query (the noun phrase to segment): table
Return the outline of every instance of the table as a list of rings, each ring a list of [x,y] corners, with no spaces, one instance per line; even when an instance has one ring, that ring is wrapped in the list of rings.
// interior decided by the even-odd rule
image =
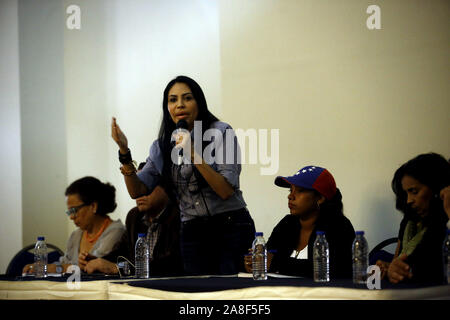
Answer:
[[[18,279],[9,279],[5,277],[0,277],[0,299],[16,299],[85,300],[139,300],[143,299],[152,300],[305,300],[319,300],[326,299],[349,300],[399,300],[422,299],[450,299],[450,285],[431,286],[391,285],[382,281],[382,290],[369,290],[363,285],[353,285],[350,280],[338,280],[325,284],[318,284],[309,279],[299,278],[270,278],[266,281],[255,281],[250,278],[234,275],[230,276],[203,276],[193,277],[159,278],[143,280],[139,279],[120,279],[116,277],[82,277],[79,289],[70,288],[67,283],[67,278],[56,278],[44,280]]]

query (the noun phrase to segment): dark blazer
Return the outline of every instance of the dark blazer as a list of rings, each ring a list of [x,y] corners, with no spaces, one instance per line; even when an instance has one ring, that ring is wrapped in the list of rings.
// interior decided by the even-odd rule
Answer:
[[[170,202],[159,218],[161,225],[160,235],[153,252],[153,259],[150,263],[150,276],[174,276],[183,274],[183,267],[181,258],[179,237],[180,233],[180,217],[178,207]],[[136,206],[129,211],[126,220],[126,230],[119,244],[119,248],[103,258],[116,263],[118,256],[124,256],[134,264],[135,257],[134,256],[135,245],[139,233],[147,233],[148,227],[143,221],[144,212],[140,212]]]
[[[339,216],[326,220],[318,220],[308,242],[308,259],[297,259],[289,257],[293,250],[297,248],[301,230],[301,226],[299,218],[292,215],[288,214],[276,225],[269,238],[267,245],[268,250],[276,250],[269,271],[289,275],[293,275],[313,278],[313,246],[316,236],[316,230],[324,231],[329,246],[330,260],[330,278],[352,278],[352,246],[355,235],[354,229],[350,221],[344,216]]]

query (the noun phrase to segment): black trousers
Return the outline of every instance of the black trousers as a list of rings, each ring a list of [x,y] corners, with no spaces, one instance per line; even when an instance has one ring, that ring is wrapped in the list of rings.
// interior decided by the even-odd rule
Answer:
[[[243,208],[238,210],[222,213],[213,216],[202,218],[196,218],[181,224],[181,237],[180,241],[181,251],[184,268],[185,273],[189,275],[218,275],[235,274],[244,270],[244,265],[243,258],[252,244],[255,233],[255,227],[254,222],[246,208]]]

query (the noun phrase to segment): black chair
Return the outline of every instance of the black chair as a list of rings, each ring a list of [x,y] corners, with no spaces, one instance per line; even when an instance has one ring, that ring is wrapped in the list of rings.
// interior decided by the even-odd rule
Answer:
[[[394,243],[397,243],[398,239],[397,237],[393,237],[385,240],[381,242],[372,249],[369,254],[369,264],[371,265],[375,265],[377,260],[382,260],[387,262],[391,262],[394,256],[394,254],[388,252],[388,251],[382,249],[385,248],[385,247]]]
[[[22,274],[23,267],[28,264],[34,263],[34,252],[35,243],[27,246],[22,249],[13,257],[8,266],[6,271],[6,275],[11,276],[21,276]],[[54,245],[47,242],[48,258],[48,264],[53,263],[59,260],[60,257],[64,255],[64,252]]]

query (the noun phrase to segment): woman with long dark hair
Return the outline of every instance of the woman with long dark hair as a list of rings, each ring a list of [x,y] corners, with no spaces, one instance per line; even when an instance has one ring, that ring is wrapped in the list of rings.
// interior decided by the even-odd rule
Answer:
[[[228,139],[226,135],[233,134],[232,126],[218,120],[208,109],[205,97],[201,88],[193,79],[183,76],[179,76],[168,83],[163,94],[163,116],[158,137],[150,148],[150,153],[144,168],[137,174],[132,162],[127,140],[114,118],[112,124],[112,136],[119,147],[119,159],[122,164],[121,168],[130,196],[135,199],[151,192],[158,184],[162,184],[165,191],[169,197],[178,203],[181,217],[181,249],[184,267],[187,274],[233,274],[243,269],[242,258],[254,237],[254,223],[248,211],[239,186],[240,164],[238,160],[238,147],[236,138]],[[209,152],[209,161],[205,161],[205,153],[211,150],[209,141],[204,141],[204,135],[207,129],[219,134],[210,139],[214,146],[213,152]],[[174,147],[181,147],[186,154],[181,155],[181,162],[173,159]],[[227,157],[219,151],[232,152],[235,157]],[[184,146],[191,145],[191,138],[195,138],[192,149]],[[177,126],[185,129],[181,135],[178,131]]]
[[[448,218],[444,210],[443,200],[440,195],[443,197],[443,190],[450,185],[450,163],[441,155],[434,153],[428,153],[419,155],[405,163],[395,172],[392,182],[392,188],[396,198],[396,207],[404,216],[399,229],[397,249],[391,263],[381,261],[377,262],[392,283],[397,283],[405,281],[427,283],[444,283],[444,277],[442,247],[446,232],[446,225]]]
[[[307,277],[313,277],[313,246],[316,236],[316,231],[324,231],[329,246],[330,258],[330,278],[352,278],[352,244],[355,236],[355,232],[351,223],[343,214],[342,194],[337,187],[334,178],[327,169],[316,166],[306,166],[290,177],[277,177],[274,183],[278,186],[290,189],[288,196],[288,206],[291,214],[286,215],[274,228],[267,242],[267,247],[270,252],[268,256],[268,271],[273,272],[278,272],[283,274]],[[248,254],[245,258],[246,270],[251,273],[251,258]]]

